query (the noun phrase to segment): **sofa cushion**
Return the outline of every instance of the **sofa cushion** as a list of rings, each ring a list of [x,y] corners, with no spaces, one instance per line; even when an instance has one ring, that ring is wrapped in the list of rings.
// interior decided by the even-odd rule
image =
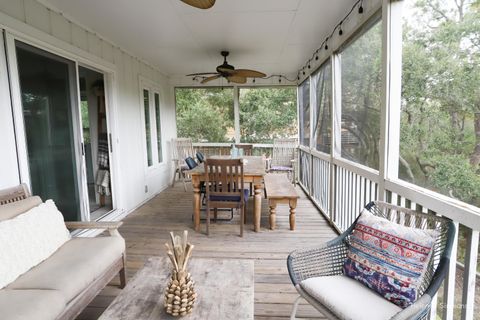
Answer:
[[[349,248],[343,270],[344,274],[362,283],[402,308],[406,308],[418,299],[418,289],[428,265],[432,254],[436,236],[438,232],[434,230],[425,230],[404,226],[372,214],[365,209],[357,221],[357,222],[349,241]]]
[[[1,318],[11,320],[29,320],[33,319],[38,320],[49,320],[56,319],[61,313],[64,310],[66,303],[61,293],[55,290],[14,290],[4,289],[0,291],[0,302]]]
[[[6,204],[0,206],[0,221],[6,220],[10,219],[35,207],[42,203],[41,197],[36,196],[32,196],[22,200]]]
[[[366,287],[357,281],[342,275],[336,276],[330,276],[310,278],[305,280],[300,283],[301,288],[341,319],[362,320],[383,320],[388,319],[403,309],[386,300],[381,296]]]
[[[67,242],[60,248],[48,259],[21,276],[7,288],[12,289],[48,289],[60,291],[68,303],[80,293],[95,280],[101,276],[111,264],[119,258],[125,250],[125,242],[123,238],[119,237],[98,237],[94,238],[74,238]]]
[[[57,209],[53,201],[50,200],[37,206],[20,215],[8,220],[0,221],[0,289],[12,282],[19,276],[49,257],[61,246],[70,239],[70,235],[65,226],[62,214]]]

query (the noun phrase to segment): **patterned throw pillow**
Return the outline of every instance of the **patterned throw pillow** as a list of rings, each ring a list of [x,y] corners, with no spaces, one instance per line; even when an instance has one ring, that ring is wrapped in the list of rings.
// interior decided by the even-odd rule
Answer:
[[[362,283],[378,293],[391,302],[403,308],[407,307],[418,299],[418,289],[429,263],[438,232],[434,230],[424,230],[403,226],[372,214],[365,209],[359,218],[349,241],[349,247],[346,260],[343,269],[344,274]]]

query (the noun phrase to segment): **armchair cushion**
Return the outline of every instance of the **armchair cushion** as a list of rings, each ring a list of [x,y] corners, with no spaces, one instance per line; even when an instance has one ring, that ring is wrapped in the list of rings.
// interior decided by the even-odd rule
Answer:
[[[240,196],[232,196],[214,195],[210,195],[210,200],[213,201],[221,201],[236,202],[240,202]],[[249,190],[247,189],[243,189],[244,197],[244,202],[247,202],[248,200],[249,194]]]
[[[418,289],[430,261],[437,232],[433,230],[424,230],[403,226],[372,214],[364,209],[357,222],[350,238],[346,261],[343,270],[345,275],[359,281],[371,289],[402,308],[406,308],[418,299]]]
[[[91,283],[101,276],[104,271],[117,259],[121,256],[125,249],[125,242],[123,238],[119,237],[107,237],[85,238],[78,237],[72,239],[66,243],[56,252],[51,257],[21,276],[7,288],[10,289],[25,289],[34,288],[46,290],[57,290],[65,299],[67,303],[74,298]]]
[[[402,310],[401,308],[386,300],[375,292],[370,290],[359,282],[342,275],[335,276],[315,277],[304,280],[300,283],[300,287],[314,299],[324,306],[331,312],[341,319],[362,320],[384,320],[390,318]]]
[[[0,222],[0,262],[0,289],[13,282],[18,277],[23,274],[49,257],[60,247],[70,239],[70,234],[65,226],[62,214],[58,210],[52,200],[49,200],[11,219]]]
[[[285,166],[271,166],[269,170],[270,171],[293,171],[293,167]]]
[[[66,301],[60,292],[55,290],[44,290],[34,289],[16,290],[4,289],[0,291],[0,301],[1,319],[17,320],[29,320],[33,319],[38,320],[47,320],[56,319],[61,314],[65,307]]]

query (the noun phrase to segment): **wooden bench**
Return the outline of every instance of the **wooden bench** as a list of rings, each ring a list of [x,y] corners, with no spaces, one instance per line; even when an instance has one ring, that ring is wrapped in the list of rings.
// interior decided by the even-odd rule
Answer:
[[[297,200],[299,197],[294,187],[289,179],[287,174],[269,173],[264,176],[264,185],[265,183],[266,196],[269,202],[270,212],[269,219],[270,225],[270,229],[273,230],[275,229],[276,216],[276,207],[278,203],[284,203],[290,205],[290,213],[289,217],[290,225],[290,230],[295,230],[295,216]]]

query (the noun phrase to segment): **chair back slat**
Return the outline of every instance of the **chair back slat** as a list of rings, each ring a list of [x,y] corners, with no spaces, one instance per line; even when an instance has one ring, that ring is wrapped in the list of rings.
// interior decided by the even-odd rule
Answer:
[[[297,146],[297,139],[275,139],[274,141],[272,159],[272,166],[291,166],[292,162],[291,161],[295,159],[295,154]]]
[[[192,139],[188,138],[175,138],[177,139],[172,139],[172,153],[173,151],[172,159],[175,161],[179,161],[183,163],[187,157],[192,157],[192,159],[195,155],[195,152],[194,152]]]
[[[244,197],[243,188],[243,163],[241,159],[207,159],[205,162],[205,167],[206,195],[208,200],[211,195],[220,196],[239,196],[242,202]]]

